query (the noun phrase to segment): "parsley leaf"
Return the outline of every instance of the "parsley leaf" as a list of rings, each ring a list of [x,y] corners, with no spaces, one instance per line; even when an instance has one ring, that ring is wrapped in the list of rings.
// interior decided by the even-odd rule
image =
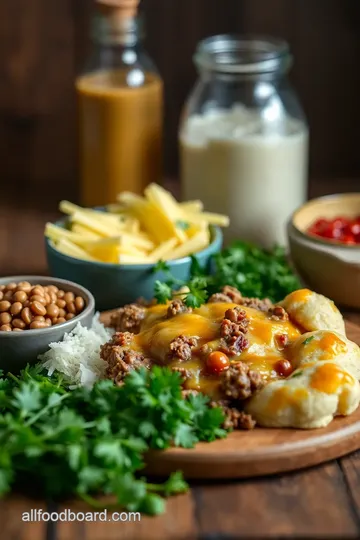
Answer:
[[[187,306],[193,308],[197,308],[207,301],[207,280],[203,277],[195,277],[187,284],[189,291],[186,296],[184,301]]]
[[[158,302],[160,304],[164,304],[172,298],[172,290],[171,288],[167,283],[163,283],[158,280],[155,282],[154,289],[154,296]]]
[[[302,345],[306,345],[311,342],[314,338],[314,336],[309,336],[309,337],[305,339],[302,343]]]
[[[155,273],[161,272],[161,271],[166,273],[169,272],[170,272],[170,268],[168,264],[164,261],[161,260],[157,262],[153,268],[152,272]]]

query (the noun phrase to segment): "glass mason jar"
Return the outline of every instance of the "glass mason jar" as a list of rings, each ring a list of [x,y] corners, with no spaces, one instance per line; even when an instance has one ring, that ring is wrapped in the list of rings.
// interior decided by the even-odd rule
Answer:
[[[84,71],[76,80],[76,86],[78,109],[80,183],[81,203],[86,206],[103,205],[115,202],[118,194],[122,191],[131,191],[141,195],[145,187],[152,182],[160,182],[162,175],[163,85],[162,81],[153,62],[143,47],[144,28],[139,18],[135,16],[125,16],[116,6],[103,11],[99,9],[93,20],[92,41],[92,51]]]
[[[221,35],[206,39],[199,44],[195,56],[195,63],[199,71],[199,78],[185,106],[179,132],[182,193],[184,199],[202,199],[207,210],[227,214],[230,218],[230,227],[225,232],[225,241],[237,239],[258,243],[269,248],[275,244],[286,245],[286,222],[294,210],[307,199],[308,140],[308,129],[305,117],[296,95],[287,79],[287,73],[291,65],[291,58],[288,45],[284,42],[269,38],[256,37],[246,38],[229,35]]]

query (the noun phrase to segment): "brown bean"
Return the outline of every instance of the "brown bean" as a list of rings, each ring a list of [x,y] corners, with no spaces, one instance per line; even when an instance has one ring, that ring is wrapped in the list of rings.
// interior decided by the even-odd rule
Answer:
[[[62,308],[59,309],[58,317],[64,318],[66,315],[66,311]]]
[[[10,325],[6,324],[5,324],[0,327],[0,331],[12,331],[12,329]]]
[[[43,286],[44,293],[50,292],[49,291],[49,290],[48,286]]]
[[[47,327],[47,323],[44,322],[46,321],[36,321],[34,320],[30,325],[30,329],[42,329]]]
[[[58,299],[56,303],[56,305],[60,308],[65,308],[66,304],[65,300],[61,299]]]
[[[59,289],[58,288],[57,286],[53,285],[49,285],[48,287],[48,291],[51,292],[57,293]]]
[[[50,326],[53,324],[53,323],[52,319],[47,317],[46,319],[45,317],[45,321],[49,327]]]
[[[66,320],[69,320],[75,317],[75,314],[71,313],[68,313],[66,316]]]
[[[64,317],[60,317],[56,319],[56,324],[61,324],[67,321],[66,320]]]
[[[22,309],[21,316],[26,325],[30,325],[30,324],[32,320],[32,315],[30,309],[27,307],[26,307]]]
[[[84,306],[85,303],[83,298],[79,296],[78,295],[75,299],[75,306],[77,313],[81,312],[83,310]]]
[[[14,282],[12,282],[5,285],[7,286],[4,288],[8,291],[13,291],[17,288],[17,284]]]
[[[17,315],[21,312],[23,308],[23,304],[20,302],[16,302],[12,304],[10,308],[10,313],[13,315]]]
[[[46,305],[46,301],[45,296],[37,295],[32,295],[30,298],[30,302],[38,302],[44,305]]]
[[[11,290],[9,290],[4,293],[4,298],[2,299],[7,300],[12,300],[13,295],[13,291]]]
[[[17,328],[24,329],[26,326],[25,322],[21,319],[20,318],[16,318],[12,320],[12,324],[13,328]]]
[[[0,285],[0,291],[4,291],[6,286],[4,285]]]
[[[16,332],[21,332],[25,329],[17,328],[13,328],[13,330],[11,331]]]
[[[45,317],[38,315],[39,316],[35,316],[33,320],[36,321],[46,322],[45,321]]]
[[[29,282],[25,281],[18,283],[17,290],[22,290],[26,292],[30,292],[32,286]]]
[[[65,293],[63,290],[58,290],[57,293],[57,297],[60,299],[64,297]]]
[[[50,298],[51,302],[52,303],[56,304],[57,298],[56,293],[55,293],[52,291],[51,291],[48,293]]]
[[[24,303],[28,298],[27,293],[24,291],[16,291],[13,296],[13,300],[16,302],[19,302]]]
[[[52,318],[57,318],[59,314],[59,308],[56,304],[52,303],[51,302],[46,308],[47,315]]]
[[[75,297],[74,293],[70,292],[66,292],[64,296],[64,300],[65,300],[67,304],[73,302],[75,298]]]
[[[71,303],[67,303],[66,308],[69,313],[75,314],[76,312],[76,308],[74,302],[69,302]]]
[[[51,299],[49,293],[47,292],[45,292],[44,296],[46,303],[44,305],[50,304],[51,303]]]
[[[37,295],[44,296],[44,290],[42,286],[41,285],[37,285],[32,289],[31,293],[32,297],[33,295]]]
[[[4,295],[3,291],[0,291],[0,301],[3,300]]]
[[[12,316],[7,312],[4,312],[0,313],[0,325],[5,325],[10,323],[12,319]]]
[[[30,305],[30,301],[28,300],[26,300],[23,304],[24,307],[28,307]]]
[[[6,300],[2,300],[1,302],[0,300],[0,312],[3,312],[8,311],[11,305],[11,303],[10,302]]]
[[[46,314],[46,310],[45,306],[41,303],[37,301],[32,301],[30,304],[30,308],[32,312],[36,315],[44,316]]]

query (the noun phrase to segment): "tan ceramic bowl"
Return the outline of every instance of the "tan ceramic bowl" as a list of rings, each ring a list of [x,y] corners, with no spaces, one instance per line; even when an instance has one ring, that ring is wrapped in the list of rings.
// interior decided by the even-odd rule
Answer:
[[[360,245],[345,245],[335,241],[329,241],[306,234],[306,230],[315,220],[322,217],[330,219],[339,216],[353,218],[360,215],[360,193],[352,193],[327,196],[309,201],[294,213],[287,226],[290,252],[294,267],[308,287],[332,299],[341,306],[360,308]]]

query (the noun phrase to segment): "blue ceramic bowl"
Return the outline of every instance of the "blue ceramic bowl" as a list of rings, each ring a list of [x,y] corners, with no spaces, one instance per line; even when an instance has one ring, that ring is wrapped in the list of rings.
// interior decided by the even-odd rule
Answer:
[[[133,264],[129,265],[113,264],[80,260],[63,254],[56,250],[47,238],[45,240],[48,265],[51,276],[74,281],[91,291],[95,299],[97,310],[101,311],[113,309],[135,301],[140,298],[149,300],[153,297],[155,280],[166,280],[163,272],[153,272],[154,264]],[[221,250],[223,238],[221,229],[217,227],[211,227],[211,243],[207,248],[195,254],[198,261],[203,268],[209,269],[212,256]],[[188,280],[190,276],[191,262],[191,256],[167,262],[173,276],[180,280]],[[66,227],[67,219],[55,223],[60,226]]]

